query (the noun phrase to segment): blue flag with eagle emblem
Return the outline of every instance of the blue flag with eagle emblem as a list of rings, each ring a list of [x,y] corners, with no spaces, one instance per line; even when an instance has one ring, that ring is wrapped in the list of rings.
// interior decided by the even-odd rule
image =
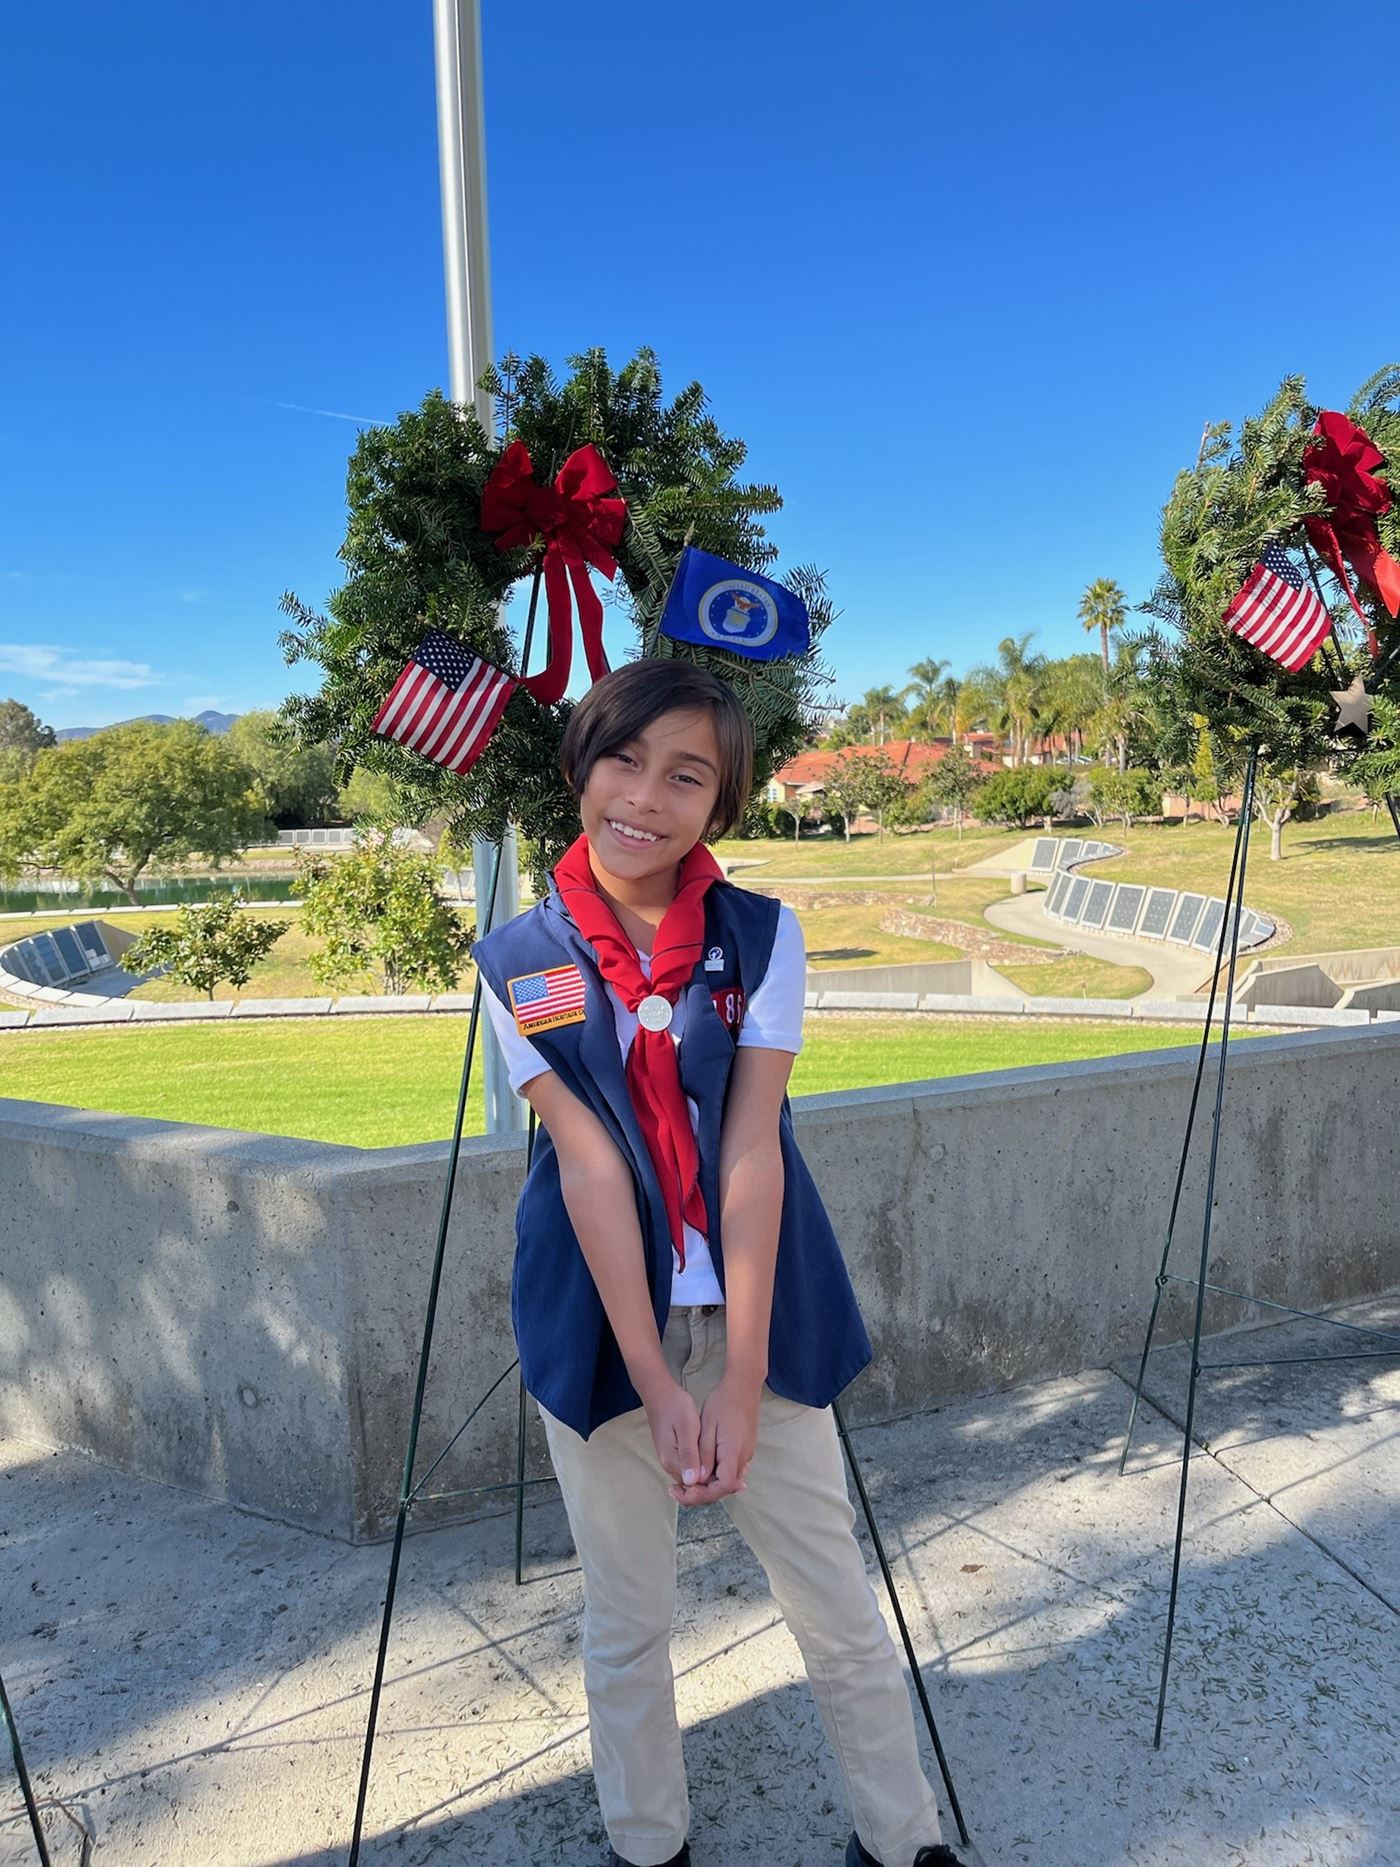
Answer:
[[[810,646],[810,619],[804,602],[780,584],[691,546],[683,551],[660,622],[660,631],[674,639],[702,646],[723,648],[742,656],[763,660],[801,654]]]

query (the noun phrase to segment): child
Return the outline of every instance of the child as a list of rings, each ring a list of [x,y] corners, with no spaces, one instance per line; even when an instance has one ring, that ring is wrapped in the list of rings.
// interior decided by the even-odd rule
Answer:
[[[830,1403],[870,1360],[870,1348],[832,1230],[794,1139],[785,1091],[801,1035],[806,956],[792,911],[727,883],[703,842],[737,823],[752,787],[752,740],[743,705],[720,678],[684,662],[641,659],[600,679],[571,714],[561,752],[564,775],[579,802],[583,833],[556,868],[548,899],[479,941],[474,953],[513,1086],[535,1108],[542,1126],[518,1209],[512,1309],[525,1385],[538,1402],[583,1572],[585,1677],[596,1785],[616,1867],[686,1867],[688,1803],[669,1651],[674,1602],[677,1509],[720,1500],[759,1560],[800,1650],[856,1817],[846,1862],[906,1867],[959,1867],[940,1839],[934,1797],[919,1765],[910,1695],[857,1545]]]

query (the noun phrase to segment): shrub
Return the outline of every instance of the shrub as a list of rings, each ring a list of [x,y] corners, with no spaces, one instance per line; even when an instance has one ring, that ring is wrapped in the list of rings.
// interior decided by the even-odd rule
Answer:
[[[174,979],[213,998],[215,986],[224,981],[240,988],[247,983],[253,969],[286,930],[286,922],[255,921],[246,912],[246,898],[236,892],[203,904],[182,906],[173,925],[148,929],[121,957],[121,966],[129,972],[144,973],[163,968]]]

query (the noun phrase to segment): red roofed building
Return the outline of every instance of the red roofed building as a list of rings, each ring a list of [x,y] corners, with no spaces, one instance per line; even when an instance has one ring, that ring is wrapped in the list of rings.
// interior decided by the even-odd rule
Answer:
[[[855,745],[837,748],[816,748],[801,752],[773,775],[766,792],[768,802],[777,803],[818,794],[826,776],[837,762],[850,757],[884,757],[914,785],[921,783],[931,769],[951,750],[952,739],[943,738],[930,741],[894,740],[881,746]],[[963,735],[960,742],[989,773],[999,768],[1003,762],[1000,738],[992,733],[976,732]]]

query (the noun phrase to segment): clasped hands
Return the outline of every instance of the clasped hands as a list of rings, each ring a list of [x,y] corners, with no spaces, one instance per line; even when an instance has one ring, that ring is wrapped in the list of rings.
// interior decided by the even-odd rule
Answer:
[[[761,1384],[726,1371],[699,1409],[686,1389],[672,1379],[667,1371],[666,1380],[642,1397],[654,1443],[662,1467],[672,1479],[667,1494],[680,1505],[696,1506],[746,1491],[746,1474],[756,1448]]]

